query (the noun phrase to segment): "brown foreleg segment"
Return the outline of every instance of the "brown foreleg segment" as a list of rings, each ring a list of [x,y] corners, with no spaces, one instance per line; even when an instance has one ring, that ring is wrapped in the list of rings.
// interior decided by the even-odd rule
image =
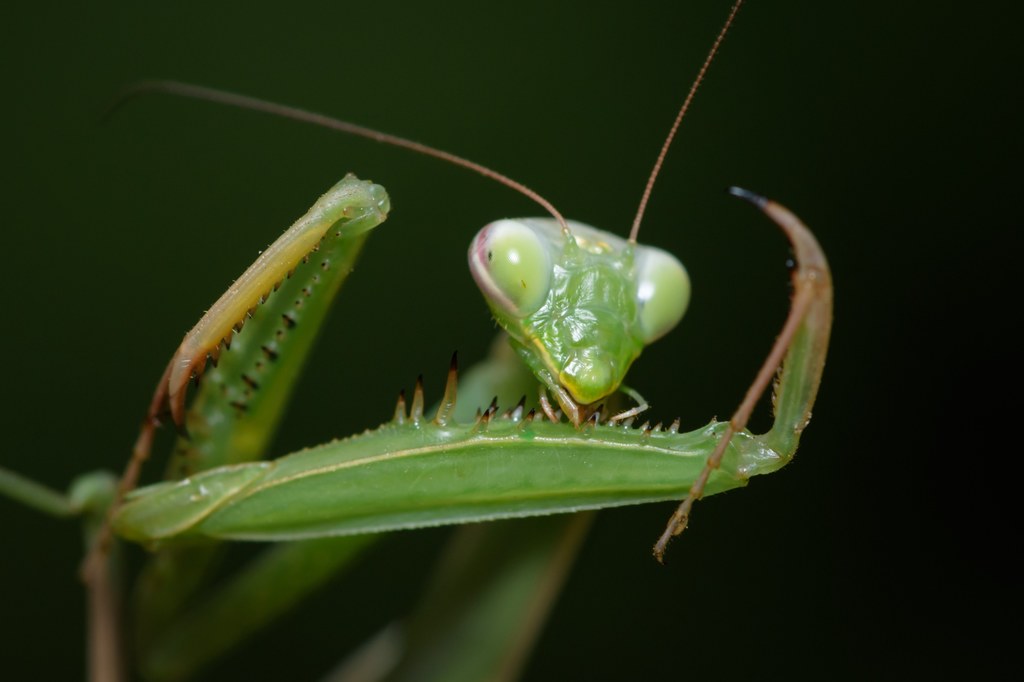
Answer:
[[[797,262],[792,274],[793,292],[790,311],[780,334],[700,474],[691,486],[687,496],[675,511],[653,549],[654,556],[661,562],[669,542],[686,528],[693,504],[701,498],[709,477],[720,465],[733,435],[745,428],[753,408],[776,374],[778,378],[775,388],[775,422],[771,430],[760,438],[780,455],[783,462],[790,460],[797,449],[800,434],[808,423],[824,365],[832,317],[832,291],[831,276],[824,254],[810,230],[791,212],[777,203],[739,188],[731,188],[730,193],[755,205],[779,226],[791,243]]]

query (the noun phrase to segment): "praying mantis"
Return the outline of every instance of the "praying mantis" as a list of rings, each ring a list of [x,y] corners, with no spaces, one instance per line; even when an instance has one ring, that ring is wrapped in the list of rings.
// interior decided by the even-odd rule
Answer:
[[[568,435],[568,436],[564,434],[570,434],[571,432],[567,430],[565,430],[562,434],[557,437],[562,438],[571,438],[575,436]],[[148,535],[141,539],[149,540],[153,540],[155,536]],[[712,434],[712,440],[719,437],[721,433],[715,432],[717,433]],[[486,407],[486,397],[483,404],[482,402],[479,406],[482,407]],[[676,490],[675,492],[675,496],[679,496],[680,491]],[[537,426],[538,429],[542,428],[541,427],[541,425],[538,421]],[[658,438],[658,436],[656,435],[652,435],[653,438]],[[528,454],[524,454],[523,457],[529,456]],[[583,505],[575,505],[578,506],[586,506],[585,504]],[[195,435],[197,434],[193,433],[193,437],[197,436]],[[143,498],[136,498],[139,499],[145,499]],[[241,335],[240,333],[240,338],[242,338]],[[465,400],[465,398],[462,399]],[[629,446],[632,447],[634,446]]]

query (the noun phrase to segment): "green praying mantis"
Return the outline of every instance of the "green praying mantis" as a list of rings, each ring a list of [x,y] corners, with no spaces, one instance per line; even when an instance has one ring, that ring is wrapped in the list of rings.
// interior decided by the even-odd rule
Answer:
[[[85,571],[92,599],[94,677],[108,680],[120,666],[119,643],[102,641],[119,629],[109,596],[107,551],[114,545],[110,534],[160,549],[154,567],[143,576],[140,660],[149,677],[171,679],[189,673],[187,654],[219,628],[216,621],[183,614],[179,605],[192,596],[221,539],[307,540],[286,545],[248,576],[254,585],[290,561],[327,554],[296,591],[301,594],[355,556],[377,531],[540,515],[686,497],[655,547],[660,559],[670,539],[686,527],[693,500],[744,484],[750,476],[777,470],[791,458],[816,394],[827,344],[832,299],[827,266],[812,236],[792,214],[777,204],[738,190],[780,226],[794,245],[797,264],[791,313],[768,358],[734,417],[690,432],[634,424],[645,417],[642,403],[623,409],[610,407],[638,350],[676,323],[686,307],[686,274],[670,255],[641,248],[634,237],[623,239],[563,220],[503,221],[484,229],[471,245],[470,263],[489,305],[525,363],[512,364],[506,351],[456,381],[453,367],[439,407],[429,410],[418,386],[408,406],[401,397],[391,419],[378,429],[269,462],[260,461],[321,320],[371,230],[385,218],[391,201],[380,186],[348,177],[335,186],[231,288],[184,340],[159,385],[119,492],[112,492],[101,478],[88,479],[74,489],[69,506],[88,513],[100,529]],[[170,469],[175,480],[130,491],[153,442],[157,422],[171,422],[182,431]],[[776,388],[776,424],[758,437],[743,430],[754,403],[781,367]],[[581,291],[597,291],[592,300],[617,300],[615,323],[574,303]],[[569,331],[570,342],[541,334],[531,315],[561,307],[554,333]],[[5,490],[45,506],[56,499],[18,481]],[[189,382],[202,373],[201,387],[189,405],[184,400]],[[614,362],[600,358],[611,345],[621,348]],[[595,344],[583,320],[593,320],[600,336]],[[587,278],[609,279],[614,285],[585,286]],[[654,293],[670,292],[666,304]]]

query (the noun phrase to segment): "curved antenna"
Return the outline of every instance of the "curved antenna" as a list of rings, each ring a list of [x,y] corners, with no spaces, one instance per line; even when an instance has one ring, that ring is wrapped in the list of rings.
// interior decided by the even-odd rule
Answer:
[[[103,119],[111,118],[128,100],[141,95],[159,93],[211,102],[269,114],[346,133],[415,152],[460,166],[493,180],[524,195],[538,204],[557,220],[565,234],[571,233],[562,214],[549,201],[527,186],[485,166],[448,152],[427,145],[321,114],[256,98],[207,87],[169,80],[152,80],[139,82],[125,89],[105,112]]]
[[[649,177],[630,231],[629,241],[635,244],[639,229],[653,186],[662,166],[668,150],[676,134],[677,130],[693,99],[698,88],[702,82],[709,67],[744,1],[737,0],[731,9],[729,14],[706,57],[685,99],[665,140]]]

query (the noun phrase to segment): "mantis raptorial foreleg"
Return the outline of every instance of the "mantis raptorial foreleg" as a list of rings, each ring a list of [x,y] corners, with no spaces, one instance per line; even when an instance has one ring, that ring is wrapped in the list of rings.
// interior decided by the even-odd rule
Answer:
[[[764,437],[766,443],[787,460],[795,454],[800,435],[809,422],[824,365],[832,319],[832,291],[831,276],[824,254],[813,235],[794,214],[781,205],[741,189],[732,187],[731,193],[753,203],[781,228],[793,247],[796,263],[792,276],[793,294],[789,315],[769,354],[728,425],[702,471],[693,483],[685,499],[670,519],[666,528],[654,547],[654,556],[662,562],[669,540],[685,530],[693,504],[702,497],[710,476],[719,467],[733,436],[745,428],[755,406],[774,376],[778,376],[773,402],[776,420],[772,428]]]
[[[257,259],[186,335],[159,382],[111,508],[114,515],[124,494],[135,486],[143,462],[149,457],[157,425],[168,415],[180,431],[191,430],[193,435],[178,448],[180,474],[230,462],[248,461],[263,456],[295,380],[335,294],[351,270],[368,231],[380,223],[389,211],[389,200],[382,187],[348,176],[336,185]],[[138,635],[141,647],[163,628],[198,584],[214,546],[208,545],[166,551],[144,576]],[[102,526],[82,567],[90,593],[91,617],[98,625],[89,629],[97,638],[91,646],[95,679],[109,679],[116,673],[109,663],[122,657],[111,650],[118,642],[99,636],[119,629],[101,624],[114,618],[109,571],[103,558],[111,544],[109,521]],[[189,381],[202,373],[210,360],[216,364],[223,350],[231,348],[235,344],[186,417],[184,391]]]

